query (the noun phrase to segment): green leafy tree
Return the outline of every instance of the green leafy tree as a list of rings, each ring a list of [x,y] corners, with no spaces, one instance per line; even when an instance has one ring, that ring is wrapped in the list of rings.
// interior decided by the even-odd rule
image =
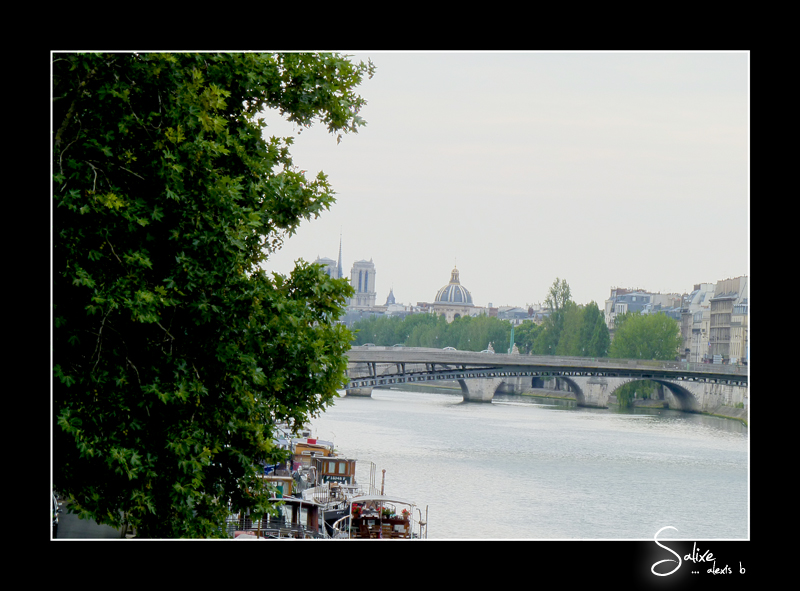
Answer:
[[[486,316],[456,318],[452,323],[448,323],[443,315],[421,313],[410,315],[401,320],[397,318],[387,317],[373,317],[356,322],[353,326],[354,344],[361,345],[369,342],[384,346],[402,343],[409,347],[429,347],[440,348],[451,346],[461,350],[479,351],[487,348],[490,341],[503,348],[504,353],[510,339],[511,326],[508,322]]]
[[[478,345],[475,350],[483,350],[488,348],[489,343],[492,343],[493,347],[497,353],[504,353],[507,351],[510,341],[511,324],[507,321],[501,320],[495,317],[485,316],[480,316],[474,319],[472,337],[473,342],[477,341]]]
[[[629,312],[615,317],[616,329],[614,339],[611,344],[609,355],[616,358],[659,360],[674,360],[681,344],[680,328],[678,322],[662,313],[652,314],[638,314]]]
[[[533,322],[523,322],[522,324],[515,328],[515,341],[520,351],[525,354],[531,354],[534,350],[536,340],[538,336],[543,330],[542,326],[538,325]]]
[[[600,311],[596,303],[593,301],[583,309],[583,315],[580,340],[581,346],[581,350],[580,355],[591,357],[602,357],[607,356],[610,343],[610,338],[608,329],[605,323],[603,312]]]
[[[558,313],[562,316],[561,323],[561,328],[558,340],[556,351],[558,355],[571,356],[581,356],[584,348],[582,340],[584,310],[572,301],[569,300],[564,303],[563,307]]]
[[[602,313],[594,320],[595,324],[588,342],[586,355],[592,357],[607,357],[610,345],[610,334]]]
[[[545,302],[547,306],[553,313],[557,314],[562,311],[568,302],[571,301],[571,291],[565,279],[556,278],[553,284],[549,289]]]
[[[530,338],[530,352],[537,355],[550,355],[604,357],[608,355],[610,339],[603,315],[594,301],[585,306],[578,306],[571,298],[571,291],[566,281],[557,278],[549,290],[545,302],[550,311],[542,324]]]
[[[296,426],[322,411],[343,384],[350,333],[335,322],[352,290],[345,280],[330,280],[318,266],[299,261],[290,276],[267,275],[260,266],[303,221],[316,217],[335,201],[324,173],[310,179],[294,165],[289,152],[291,138],[264,138],[263,110],[274,109],[302,128],[321,121],[332,134],[354,132],[364,123],[358,114],[365,101],[353,91],[374,68],[334,54],[58,54],[53,55],[53,351],[54,485],[70,497],[78,514],[117,527],[125,517],[143,537],[217,537],[229,509],[269,512],[271,490],[259,476],[258,460],[272,463],[284,457],[272,444],[273,425],[284,421]]]
[[[537,338],[534,348],[534,352],[539,355],[568,355],[564,352],[565,346],[561,346],[561,352],[559,352],[559,346],[565,325],[568,305],[571,301],[571,291],[566,281],[556,277],[545,299],[545,305],[551,310],[542,325],[543,329]]]

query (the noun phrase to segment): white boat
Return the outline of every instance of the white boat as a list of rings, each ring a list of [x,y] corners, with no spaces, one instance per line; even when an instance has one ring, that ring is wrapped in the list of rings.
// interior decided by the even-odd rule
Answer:
[[[331,538],[358,539],[427,539],[428,508],[426,506],[424,518],[420,508],[412,501],[396,497],[378,494],[363,494],[351,498],[348,503],[348,513],[333,524]]]
[[[283,466],[275,466],[262,477],[277,487],[277,495],[269,500],[281,505],[279,516],[252,520],[246,515],[231,515],[226,528],[229,534],[274,538],[379,538],[406,539],[427,537],[427,506],[423,517],[422,511],[411,501],[379,494],[375,481],[377,468],[371,461],[369,482],[361,484],[356,481],[356,459],[337,455],[332,441],[321,440],[311,437],[311,431],[304,431],[300,438],[285,431],[276,443],[292,452],[291,462]]]
[[[308,539],[329,538],[330,536],[326,530],[322,516],[322,506],[316,502],[295,497],[273,497],[269,500],[274,503],[280,503],[279,514],[276,518],[271,516],[261,519],[253,519],[248,515],[239,514],[230,516],[226,524],[227,533],[235,539],[239,539],[244,534],[258,538],[279,539]]]
[[[371,463],[371,479],[366,488],[356,481],[356,459],[333,455],[313,458],[310,472],[314,478],[314,486],[302,490],[300,494],[304,499],[319,503],[322,507],[323,518],[328,527],[328,533],[333,535],[332,524],[349,513],[349,502],[353,497],[371,492],[377,492],[374,485],[375,465]]]

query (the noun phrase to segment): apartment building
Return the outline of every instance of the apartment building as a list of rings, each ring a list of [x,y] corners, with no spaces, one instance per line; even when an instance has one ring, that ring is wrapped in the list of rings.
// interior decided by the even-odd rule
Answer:
[[[747,276],[717,281],[714,294],[710,301],[709,348],[708,356],[716,363],[738,363],[742,358],[746,359],[748,351],[747,346]]]

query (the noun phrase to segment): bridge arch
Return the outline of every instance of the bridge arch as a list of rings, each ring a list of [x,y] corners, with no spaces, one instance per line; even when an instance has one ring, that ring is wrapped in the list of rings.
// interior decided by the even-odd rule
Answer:
[[[661,384],[671,392],[681,410],[686,411],[697,411],[700,409],[701,405],[694,393],[693,393],[688,389],[673,381],[661,379],[651,379],[651,381]]]
[[[583,390],[579,384],[574,380],[567,376],[560,376],[557,378],[562,380],[568,384],[571,392],[575,395],[576,403],[579,406],[586,406],[586,398]],[[532,384],[534,383],[532,380]]]
[[[619,384],[609,391],[609,394],[613,394],[621,387],[632,383],[650,381],[663,386],[671,393],[679,410],[688,411],[698,411],[701,406],[694,393],[685,387],[670,380],[649,377],[647,378],[630,378]]]

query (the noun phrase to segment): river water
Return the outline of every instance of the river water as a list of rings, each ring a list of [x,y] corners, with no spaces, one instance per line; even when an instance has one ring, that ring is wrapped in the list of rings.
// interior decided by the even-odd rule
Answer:
[[[429,507],[428,539],[526,539],[649,540],[664,526],[676,527],[675,539],[749,540],[748,430],[738,421],[676,411],[647,409],[624,410],[577,408],[573,402],[512,395],[496,395],[492,403],[464,403],[459,392],[374,389],[371,397],[342,396],[310,425],[318,438],[332,440],[340,454],[358,458],[357,477],[361,483],[369,483],[369,462],[377,464],[377,487],[381,484],[381,469],[385,469],[385,493],[413,500],[424,511]]]

